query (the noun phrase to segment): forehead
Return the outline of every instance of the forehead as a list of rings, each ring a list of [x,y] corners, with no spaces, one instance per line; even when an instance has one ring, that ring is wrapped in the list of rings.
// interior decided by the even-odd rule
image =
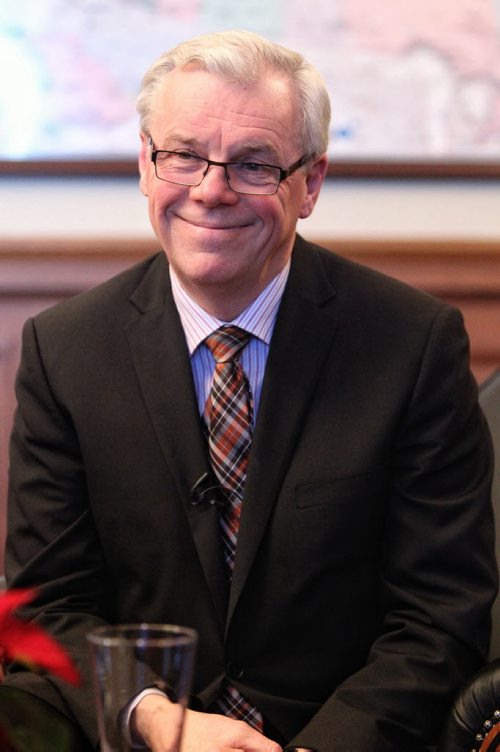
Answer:
[[[276,148],[298,141],[298,124],[296,96],[289,80],[273,73],[249,85],[233,82],[199,69],[174,69],[165,77],[165,84],[156,102],[151,124],[154,138],[165,140],[183,134],[185,138],[217,143],[222,147],[243,140],[267,143]]]

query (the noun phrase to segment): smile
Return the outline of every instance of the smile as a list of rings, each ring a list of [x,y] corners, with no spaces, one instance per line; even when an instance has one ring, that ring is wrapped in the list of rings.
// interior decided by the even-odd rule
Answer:
[[[197,228],[204,230],[221,231],[236,230],[244,228],[249,226],[249,223],[233,224],[212,223],[204,221],[200,221],[179,217],[182,221],[187,223]]]

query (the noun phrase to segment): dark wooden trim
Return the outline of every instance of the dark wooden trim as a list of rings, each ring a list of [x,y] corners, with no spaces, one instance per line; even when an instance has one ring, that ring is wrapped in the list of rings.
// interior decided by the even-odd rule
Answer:
[[[368,178],[425,179],[464,179],[468,180],[487,179],[500,179],[500,162],[438,161],[394,161],[390,160],[380,161],[346,161],[330,162],[327,175],[331,177],[348,178]]]
[[[422,239],[403,238],[377,239],[355,238],[313,238],[316,242],[334,252],[396,277],[445,299],[499,300],[500,291],[500,240]],[[0,295],[4,298],[22,294],[30,298],[56,290],[60,294],[73,294],[94,285],[160,249],[158,241],[153,236],[134,238],[106,237],[8,238],[0,236]]]
[[[146,255],[160,249],[160,243],[153,237],[148,238],[143,236],[137,238],[114,236],[110,237],[76,236],[37,237],[21,236],[12,237],[0,235],[0,260],[10,258],[18,260],[24,257],[29,258],[40,257],[46,258],[74,257],[79,256],[83,258],[89,257],[106,258],[124,257],[137,258],[142,258]]]
[[[137,160],[129,159],[120,159],[112,160],[89,158],[91,159],[51,160],[42,159],[38,160],[0,160],[0,176],[40,177],[45,176],[70,177],[129,177],[138,176],[138,165]]]
[[[385,238],[344,237],[346,238],[309,238],[310,240],[331,250],[340,253],[344,251],[348,254],[367,254],[391,256],[398,255],[408,256],[413,255],[420,257],[424,255],[443,255],[451,257],[462,256],[475,256],[480,253],[495,255],[500,255],[500,239],[465,239],[452,237],[438,238],[431,238],[397,237]]]
[[[364,178],[435,179],[500,179],[500,162],[419,160],[410,161],[382,160],[346,160],[338,159],[329,163],[328,178]],[[51,160],[0,160],[0,176],[47,176],[78,177],[83,176],[94,177],[98,176],[109,177],[133,177],[138,175],[137,161],[133,159],[119,159],[113,160],[90,158],[91,159]]]
[[[440,238],[390,237],[386,238],[345,237],[341,238],[313,237],[308,236],[309,240],[338,253],[354,254],[395,255],[410,256],[435,255],[475,257],[479,254],[500,255],[500,239],[466,239],[450,237]],[[97,236],[57,236],[53,237],[25,236],[0,236],[0,258],[38,255],[45,256],[75,255],[89,256],[118,255],[143,256],[160,248],[159,242],[154,236],[122,237],[118,235],[109,237]]]

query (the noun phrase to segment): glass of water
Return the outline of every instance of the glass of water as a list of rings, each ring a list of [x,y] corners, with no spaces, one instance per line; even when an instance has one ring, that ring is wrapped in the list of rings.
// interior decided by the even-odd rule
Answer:
[[[172,752],[179,752],[184,713],[190,690],[194,664],[197,639],[196,632],[189,628],[174,625],[146,623],[98,627],[87,635],[90,648],[101,748],[102,752],[128,752],[132,749],[127,721],[127,711],[133,699],[146,689],[155,688],[163,692],[174,706],[172,716]]]

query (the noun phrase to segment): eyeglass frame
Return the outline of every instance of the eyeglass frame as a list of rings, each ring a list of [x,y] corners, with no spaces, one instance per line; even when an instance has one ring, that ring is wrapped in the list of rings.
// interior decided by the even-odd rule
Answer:
[[[152,137],[149,137],[149,145],[151,152],[151,161],[153,162],[157,179],[176,185],[181,185],[187,187],[198,187],[203,182],[211,165],[223,167],[227,184],[232,191],[242,195],[253,195],[270,196],[276,194],[281,183],[308,162],[309,157],[304,155],[286,169],[276,165],[271,165],[266,163],[254,162],[264,167],[268,167],[279,170],[279,179],[275,190],[271,193],[256,193],[236,190],[231,185],[227,168],[232,165],[246,164],[240,161],[222,162],[208,159],[195,155],[191,155],[207,165],[199,182],[195,183],[184,183],[175,181],[160,177],[157,172],[157,165],[156,160],[159,153],[176,154],[180,153],[173,150],[155,149]]]

